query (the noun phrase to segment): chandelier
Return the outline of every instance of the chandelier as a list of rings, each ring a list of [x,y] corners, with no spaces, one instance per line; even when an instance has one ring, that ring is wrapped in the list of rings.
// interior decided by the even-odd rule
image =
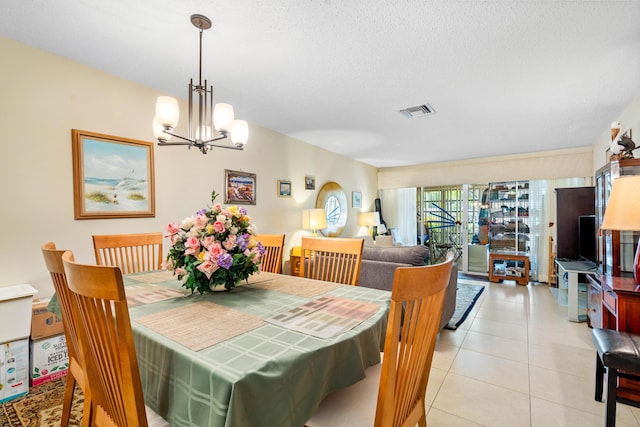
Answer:
[[[229,104],[221,103],[213,104],[213,86],[207,87],[207,80],[202,81],[202,35],[204,30],[211,28],[212,24],[211,20],[204,15],[194,14],[190,18],[193,25],[199,29],[199,74],[198,83],[194,85],[193,79],[190,79],[189,87],[188,136],[177,135],[174,131],[178,123],[179,115],[179,108],[177,99],[169,96],[161,96],[157,99],[155,115],[153,122],[153,131],[159,146],[184,145],[197,148],[204,154],[214,147],[242,150],[248,139],[248,125],[246,121],[234,119],[233,107]],[[228,138],[229,136],[232,144],[216,142]],[[182,141],[170,141],[171,136],[177,138]],[[194,112],[197,108],[197,117],[194,118]]]

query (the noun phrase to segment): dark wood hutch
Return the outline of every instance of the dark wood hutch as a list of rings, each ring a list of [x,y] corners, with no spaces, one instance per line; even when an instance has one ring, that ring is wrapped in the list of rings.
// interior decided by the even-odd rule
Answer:
[[[640,174],[640,159],[624,159],[617,162],[612,162],[601,168],[595,174],[596,202],[595,200],[597,240],[597,254],[598,274],[587,275],[589,282],[587,316],[589,326],[593,327],[613,329],[640,334],[640,288],[633,278],[633,260],[640,232],[627,232],[600,230],[613,180],[619,176]],[[620,378],[618,389],[618,396],[640,403],[640,382]]]

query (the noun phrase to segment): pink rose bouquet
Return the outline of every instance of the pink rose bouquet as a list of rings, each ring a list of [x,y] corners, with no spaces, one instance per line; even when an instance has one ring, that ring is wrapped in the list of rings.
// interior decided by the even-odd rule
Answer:
[[[174,223],[169,224],[167,229],[171,244],[165,264],[166,268],[174,271],[179,280],[183,280],[183,286],[194,292],[204,293],[217,287],[223,287],[228,290],[237,286],[251,275],[259,271],[265,249],[255,237],[254,229],[246,210],[236,206],[224,207],[218,203],[199,211],[194,216],[185,218],[180,224]],[[212,203],[217,196],[215,190],[212,194]]]

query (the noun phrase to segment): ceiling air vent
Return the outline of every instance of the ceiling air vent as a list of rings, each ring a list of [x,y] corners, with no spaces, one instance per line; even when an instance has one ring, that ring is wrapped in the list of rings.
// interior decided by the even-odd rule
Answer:
[[[430,105],[425,103],[421,105],[404,108],[398,111],[409,118],[425,117],[430,115],[435,114],[435,110]]]

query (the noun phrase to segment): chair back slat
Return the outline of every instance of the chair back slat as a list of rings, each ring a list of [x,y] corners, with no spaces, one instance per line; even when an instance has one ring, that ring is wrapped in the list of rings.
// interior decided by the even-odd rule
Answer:
[[[425,426],[426,420],[424,399],[432,361],[446,289],[448,285],[453,263],[453,254],[449,253],[445,261],[440,264],[416,267],[400,267],[395,270],[379,390],[376,413],[375,426],[412,427],[419,423]]]
[[[112,266],[116,266],[120,268],[123,274],[127,274],[161,269],[163,258],[163,237],[161,232],[153,233],[120,234],[116,235],[93,235],[93,241],[95,257],[97,265]]]
[[[41,247],[46,267],[50,274],[60,309],[67,346],[69,361],[69,371],[63,405],[61,425],[68,425],[73,397],[73,389],[76,383],[85,393],[85,406],[91,406],[90,396],[86,389],[85,380],[85,363],[80,349],[79,338],[79,326],[72,314],[72,307],[75,303],[71,291],[69,290],[62,260],[63,250],[58,250],[53,242],[48,242]],[[90,409],[83,416],[90,416]]]
[[[118,267],[86,265],[75,263],[71,253],[67,252],[62,256],[69,287],[76,302],[73,313],[80,326],[80,344],[84,354],[88,373],[87,380],[95,408],[95,425],[140,427],[147,427],[147,420],[127,301],[125,295],[121,272]]]
[[[261,271],[263,271],[280,274],[282,273],[282,269],[283,251],[285,238],[284,234],[262,234],[256,236],[257,240],[262,244],[265,249],[265,252],[262,258]]]
[[[359,276],[364,241],[360,239],[334,238],[320,238],[302,237],[301,253],[302,259],[301,263],[300,274],[302,277],[339,283],[353,285],[357,285]]]

